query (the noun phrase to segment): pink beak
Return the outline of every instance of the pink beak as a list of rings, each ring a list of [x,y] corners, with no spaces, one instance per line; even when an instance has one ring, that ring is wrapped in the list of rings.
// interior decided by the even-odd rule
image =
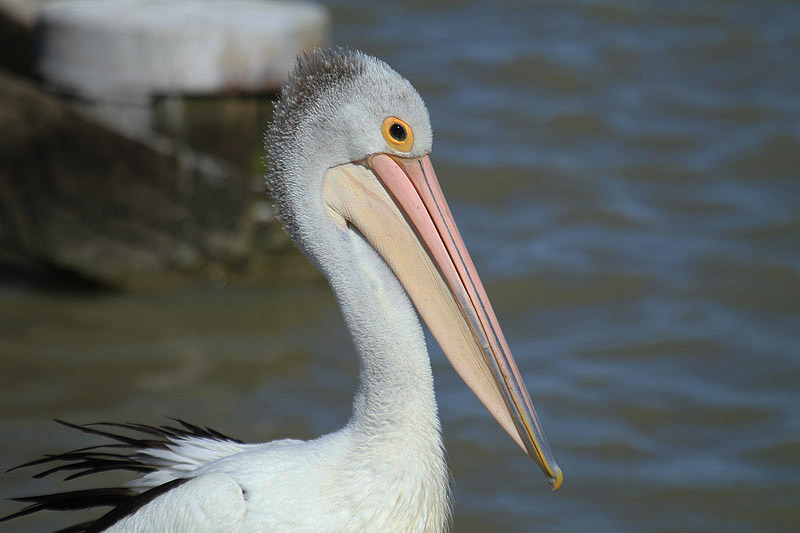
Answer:
[[[485,291],[445,200],[428,155],[412,159],[377,153],[360,164],[346,164],[329,170],[325,181],[324,198],[333,216],[355,225],[390,266],[404,287],[445,354],[461,377],[518,445],[536,461],[555,490],[562,484],[563,476],[553,457],[532,402]]]

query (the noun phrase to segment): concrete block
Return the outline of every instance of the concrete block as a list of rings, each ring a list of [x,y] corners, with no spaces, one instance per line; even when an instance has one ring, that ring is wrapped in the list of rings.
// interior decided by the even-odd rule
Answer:
[[[61,91],[85,97],[115,101],[140,101],[143,96],[157,94],[208,94],[275,91],[282,85],[298,53],[327,43],[329,18],[324,8],[312,3],[244,0],[61,0],[41,4],[37,27],[40,42],[38,69],[44,81]]]

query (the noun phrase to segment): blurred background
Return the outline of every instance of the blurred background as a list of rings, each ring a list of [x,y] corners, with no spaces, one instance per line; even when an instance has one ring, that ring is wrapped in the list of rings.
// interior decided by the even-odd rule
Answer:
[[[431,342],[434,373],[455,497],[454,531],[564,532],[795,531],[800,520],[800,20],[800,4],[790,0],[495,2],[489,0],[387,3],[345,0],[327,2],[323,42],[362,49],[387,61],[416,86],[427,102],[435,132],[432,157],[441,183],[525,378],[566,481],[553,494],[538,469],[499,428]],[[151,101],[145,125],[157,133],[157,142],[135,133],[71,146],[74,130],[105,138],[72,97],[42,92],[41,77],[7,52],[0,117],[14,117],[10,94],[44,103],[18,126],[44,124],[34,136],[7,129],[0,133],[6,214],[0,214],[4,266],[0,294],[0,468],[4,470],[43,454],[86,446],[92,440],[49,421],[132,421],[158,425],[171,415],[250,441],[311,437],[341,428],[349,415],[358,365],[331,292],[282,235],[263,196],[262,135],[272,110],[268,94],[161,96]],[[58,479],[31,480],[27,471],[0,474],[0,498],[64,490]],[[47,531],[80,519],[53,513],[0,525],[3,531]],[[119,203],[132,190],[144,198],[142,212]],[[160,172],[171,194],[147,196]],[[61,183],[65,167],[81,179]],[[57,128],[41,117],[52,106]],[[0,515],[19,508],[0,501]],[[91,155],[69,158],[83,148]]]

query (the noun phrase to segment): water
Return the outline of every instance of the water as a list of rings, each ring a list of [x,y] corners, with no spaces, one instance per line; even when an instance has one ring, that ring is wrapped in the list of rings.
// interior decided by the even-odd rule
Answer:
[[[333,2],[335,43],[361,48],[384,58],[418,87],[428,103],[436,135],[433,156],[437,172],[533,396],[566,481],[552,494],[536,466],[521,454],[435,350],[432,360],[455,493],[454,531],[754,532],[796,530],[800,515],[800,93],[800,4],[788,1],[611,2],[484,2],[411,2],[396,6],[360,1]],[[347,418],[358,368],[334,301],[324,285],[275,289],[231,285],[221,290],[192,287],[127,295],[52,293],[7,287],[0,298],[0,457],[5,468],[50,451],[86,445],[88,440],[48,421],[52,416],[76,421],[125,420],[158,423],[163,415],[179,416],[249,440],[312,436],[338,428]],[[0,476],[0,496],[59,490],[54,481],[31,481],[17,472]],[[63,517],[43,517],[3,528],[19,532],[66,524]]]

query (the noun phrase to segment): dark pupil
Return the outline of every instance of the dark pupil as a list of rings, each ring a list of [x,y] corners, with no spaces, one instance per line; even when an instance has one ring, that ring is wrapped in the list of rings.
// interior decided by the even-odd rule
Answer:
[[[392,138],[400,142],[404,141],[406,139],[407,135],[405,128],[401,125],[397,123],[393,123],[390,127],[389,132]]]

